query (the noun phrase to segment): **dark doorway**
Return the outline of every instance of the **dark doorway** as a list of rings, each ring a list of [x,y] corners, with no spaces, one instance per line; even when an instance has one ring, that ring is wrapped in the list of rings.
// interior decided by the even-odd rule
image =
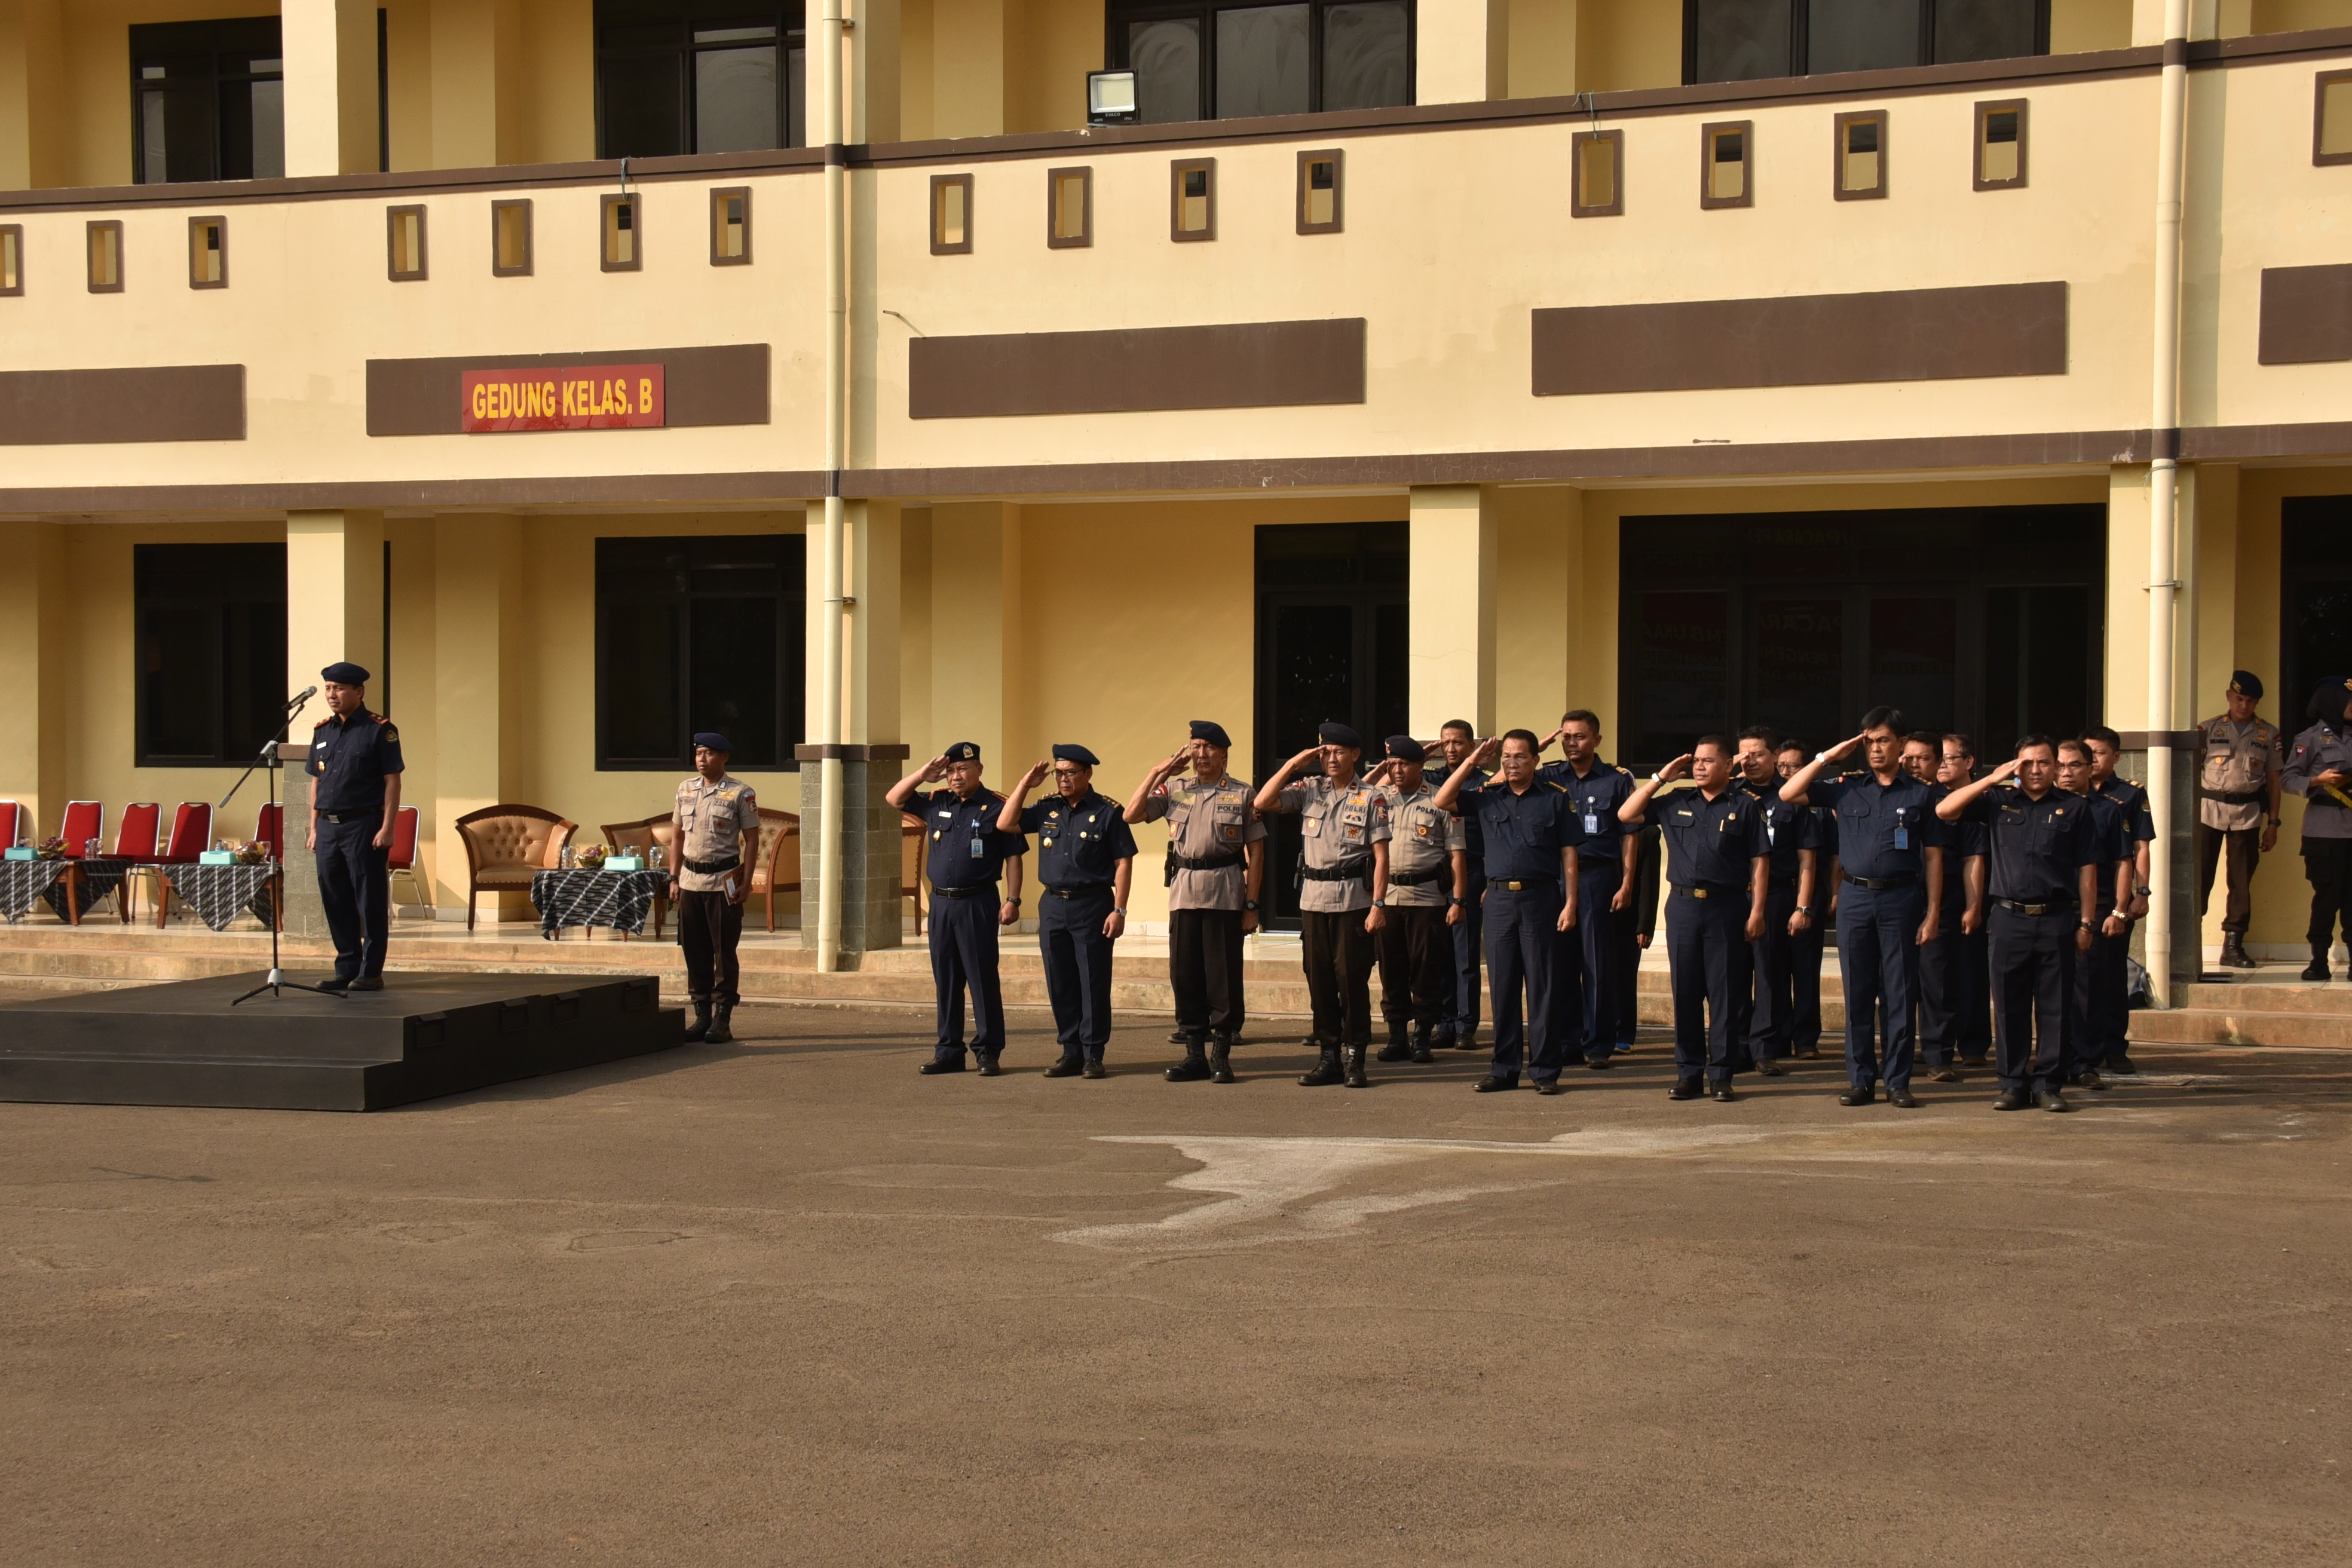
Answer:
[[[1255,781],[1262,783],[1315,739],[1319,725],[1335,721],[1350,724],[1375,755],[1381,737],[1402,731],[1407,721],[1409,531],[1405,523],[1264,526],[1255,530],[1257,606]],[[1263,923],[1269,929],[1297,929],[1298,897],[1295,880],[1300,842],[1296,818],[1285,816],[1268,822],[1268,866],[1261,900]]]
[[[1885,702],[1903,710],[1908,728],[1969,731],[1986,762],[2008,757],[2021,732],[2075,733],[2099,712],[2105,541],[2104,507],[2080,506],[1627,518],[1622,531],[1620,668],[1623,763],[1644,771],[1686,750],[1698,734],[1764,723],[1817,748],[1847,736],[1864,708]]]
[[[2283,574],[2281,672],[2283,689],[2270,715],[2292,736],[2308,725],[2305,708],[2314,686],[2326,675],[2352,673],[2352,496],[2292,498],[2284,502],[2281,553]]]

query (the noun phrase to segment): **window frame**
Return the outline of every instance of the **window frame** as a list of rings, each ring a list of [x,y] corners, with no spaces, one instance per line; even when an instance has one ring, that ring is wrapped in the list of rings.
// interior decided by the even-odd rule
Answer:
[[[85,234],[85,268],[88,291],[96,294],[123,293],[127,279],[127,259],[123,221],[119,219],[88,220]],[[100,283],[98,279],[96,249],[100,234],[111,233],[113,243],[114,277],[110,283]]]
[[[1176,243],[1208,243],[1216,240],[1218,195],[1215,157],[1172,160],[1171,165],[1171,240]],[[1195,232],[1182,228],[1184,174],[1194,171],[1205,172],[1206,177],[1206,221],[1203,228]]]
[[[1810,70],[1810,9],[1812,0],[1790,0],[1789,72],[1781,77],[1735,79],[1740,80],[1783,80],[1813,73]],[[1682,0],[1682,85],[1702,85],[1697,75],[1698,49],[1698,7],[1705,0]],[[1880,68],[1905,69],[1935,64],[1936,0],[1918,0],[1920,58],[1905,65]],[[2051,53],[2051,0],[2034,0],[2034,51],[2019,58],[2044,58]]]
[[[604,193],[600,195],[596,236],[601,270],[607,273],[642,271],[644,257],[644,216],[641,190],[625,193]],[[629,258],[625,260],[614,260],[609,236],[620,232],[611,215],[625,205],[630,220],[627,232],[632,236]]]
[[[1297,157],[1296,233],[1300,236],[1344,233],[1345,150],[1339,147],[1300,151]],[[1331,216],[1327,222],[1310,222],[1307,212],[1312,165],[1327,161],[1332,166]]]
[[[530,277],[535,271],[535,218],[533,199],[525,197],[493,200],[490,205],[491,232],[491,273],[494,278]],[[505,212],[518,209],[521,212],[522,258],[520,264],[510,267],[500,262],[500,218]]]
[[[146,626],[149,606],[163,603],[204,605],[211,611],[213,647],[203,653],[207,659],[217,656],[226,630],[225,617],[231,609],[278,606],[280,645],[270,668],[283,672],[288,603],[282,542],[157,542],[133,544],[133,614],[132,646],[134,670],[132,763],[135,767],[243,767],[249,760],[248,747],[260,737],[228,735],[230,718],[226,668],[214,670],[214,755],[205,757],[151,751],[149,684],[147,679]],[[156,550],[176,552],[208,550],[252,552],[257,562],[262,552],[276,551],[275,593],[215,593],[213,585],[225,580],[243,590],[263,579],[230,562],[216,563],[208,574],[157,569],[152,580],[141,571],[141,554]],[[175,593],[152,592],[147,585],[149,580],[169,581],[182,590]],[[272,675],[270,704],[276,703],[280,676]],[[199,579],[206,584],[205,593],[190,591],[187,584]]]
[[[1198,121],[1165,123],[1203,123],[1220,118],[1214,100],[1216,73],[1215,51],[1216,15],[1222,11],[1256,9],[1283,0],[1109,0],[1105,5],[1104,58],[1109,70],[1131,68],[1128,54],[1129,23],[1197,18],[1201,21],[1200,79],[1197,101],[1202,113]],[[1308,5],[1308,113],[1324,113],[1323,42],[1325,12],[1330,5],[1349,4],[1352,0],[1290,0]],[[1418,103],[1419,0],[1402,0],[1406,15],[1405,77],[1408,93],[1406,108]],[[1379,110],[1346,110],[1334,112],[1382,112]]]
[[[26,262],[24,227],[21,224],[0,225],[0,245],[13,240],[16,277],[13,284],[7,284],[4,277],[0,277],[0,298],[22,297],[25,293]]]
[[[2324,151],[2327,89],[2330,85],[2352,80],[2352,68],[2315,73],[2313,126],[2313,165],[2328,166],[2352,163],[2352,146],[2341,153],[2328,153]]]
[[[932,175],[927,185],[926,229],[931,256],[972,255],[975,231],[974,176],[971,173]],[[961,187],[962,194],[962,238],[953,243],[946,242],[942,192],[950,187]]]
[[[1705,122],[1700,127],[1701,154],[1700,172],[1702,211],[1752,207],[1755,203],[1756,170],[1754,123],[1752,120]],[[1743,170],[1740,195],[1735,197],[1718,197],[1713,194],[1712,171],[1717,161],[1712,156],[1717,137],[1727,132],[1738,132],[1742,139],[1742,156],[1739,161]]]
[[[188,184],[261,177],[251,174],[231,177],[222,170],[222,88],[226,83],[284,82],[282,19],[278,15],[131,24],[126,38],[132,184]],[[207,100],[207,172],[188,181],[147,178],[142,99],[148,90],[163,90],[142,75],[142,65],[158,61],[168,48],[179,59],[202,55],[211,58],[203,89]],[[254,55],[266,47],[277,50],[281,68],[278,73],[221,70],[223,55]],[[252,42],[239,43],[240,35]]]
[[[2030,121],[2028,99],[2013,99],[1977,101],[1972,108],[1971,171],[1972,189],[1979,192],[2022,189],[2029,185]],[[1987,121],[1991,114],[2014,110],[2017,115],[2017,172],[2013,178],[1990,181],[1984,177],[1984,149],[1989,144],[1986,140]]]
[[[1571,134],[1570,216],[1572,219],[1620,216],[1624,213],[1624,131],[1621,128],[1577,132]],[[1584,148],[1596,142],[1604,142],[1612,147],[1612,202],[1593,205],[1584,201]]]
[[[1832,155],[1832,193],[1834,201],[1883,200],[1890,195],[1889,135],[1891,111],[1882,109],[1839,113],[1834,116]],[[1845,183],[1845,164],[1849,127],[1862,123],[1874,123],[1877,131],[1877,178],[1872,186],[1857,189],[1849,188]]]
[[[386,210],[387,278],[392,282],[425,281],[429,275],[429,218],[427,207],[423,204],[405,204],[388,206]],[[404,271],[399,267],[399,226],[401,218],[412,215],[416,218],[416,266],[412,269]]]
[[[187,221],[189,242],[189,287],[193,289],[226,289],[228,285],[229,270],[227,227],[225,215],[191,216]],[[220,276],[217,279],[205,280],[199,276],[197,258],[199,236],[208,226],[217,231]]]
[[[716,267],[750,266],[753,257],[752,187],[746,185],[710,187],[708,192],[709,225],[709,265]],[[741,205],[742,251],[739,256],[725,256],[720,249],[725,223],[723,204],[730,199],[740,199]]]
[[[674,154],[631,153],[628,156],[704,155],[697,145],[698,121],[694,58],[699,53],[725,49],[730,45],[698,46],[693,36],[698,27],[761,25],[772,17],[776,29],[779,105],[778,149],[805,146],[811,76],[818,47],[810,37],[806,5],[799,5],[797,25],[793,5],[771,0],[765,9],[751,0],[686,0],[684,4],[629,4],[627,0],[600,0],[590,6],[594,139],[598,159],[609,161],[625,155],[607,145],[605,70],[608,59],[668,57],[677,63],[679,121],[676,127],[678,151]],[[668,44],[611,45],[606,42],[607,28],[659,26],[674,24],[678,37]],[[803,59],[800,103],[795,104],[791,81],[791,56],[797,50]]]
[[[1046,171],[1046,245],[1049,249],[1091,248],[1094,241],[1093,169],[1087,165],[1050,167]],[[1082,184],[1080,232],[1075,236],[1064,237],[1057,232],[1060,188],[1063,182],[1071,177],[1078,178]]]

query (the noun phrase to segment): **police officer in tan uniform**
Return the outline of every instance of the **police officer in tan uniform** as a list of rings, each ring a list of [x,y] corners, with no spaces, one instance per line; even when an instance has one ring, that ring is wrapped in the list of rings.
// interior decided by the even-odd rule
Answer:
[[[2242,943],[2251,921],[2251,884],[2260,856],[2274,848],[2281,819],[2282,773],[2286,760],[2284,733],[2255,713],[2265,689],[2257,675],[2238,669],[2227,688],[2227,712],[2200,724],[2200,760],[2197,834],[2199,913],[2206,912],[2217,867],[2227,856],[2227,891],[2221,965],[2238,968],[2255,968]]]
[[[1122,813],[1129,825],[1167,820],[1169,838],[1165,865],[1170,921],[1169,967],[1177,1016],[1173,1042],[1185,1045],[1186,1058],[1165,1071],[1169,1081],[1235,1082],[1229,1058],[1244,1020],[1243,938],[1257,929],[1265,828],[1253,809],[1250,785],[1225,772],[1232,741],[1218,722],[1195,720],[1187,744],[1146,774]],[[1174,776],[1190,768],[1192,777],[1178,783]]]
[[[1432,1036],[1454,1000],[1455,978],[1451,929],[1465,920],[1466,836],[1461,816],[1435,807],[1435,789],[1423,773],[1427,749],[1418,740],[1400,734],[1386,740],[1388,758],[1367,782],[1382,784],[1390,822],[1388,900],[1384,921],[1375,941],[1389,1040],[1377,1056],[1382,1061],[1432,1062]]]
[[[1303,1086],[1368,1087],[1365,1067],[1370,1031],[1370,979],[1374,962],[1373,941],[1385,921],[1390,828],[1383,792],[1357,776],[1361,741],[1350,726],[1327,721],[1318,730],[1318,743],[1299,752],[1260,789],[1255,802],[1261,813],[1297,812],[1302,819],[1301,890],[1302,960],[1313,1010],[1319,1064],[1299,1079]],[[1318,775],[1291,784],[1292,776],[1312,766]]]
[[[674,802],[670,897],[677,910],[677,927],[688,973],[688,994],[696,1016],[684,1034],[687,1040],[725,1044],[732,1039],[730,1019],[737,1002],[740,969],[737,953],[752,865],[756,864],[761,829],[754,790],[725,773],[732,742],[718,732],[698,732],[693,737],[696,774],[679,784]]]

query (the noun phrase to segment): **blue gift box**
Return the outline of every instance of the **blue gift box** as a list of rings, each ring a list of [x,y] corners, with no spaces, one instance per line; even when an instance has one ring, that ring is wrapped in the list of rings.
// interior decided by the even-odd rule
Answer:
[[[603,863],[604,869],[614,871],[639,871],[645,869],[645,861],[641,856],[608,856]]]
[[[5,858],[9,861],[30,861],[38,858],[37,851],[31,847],[12,847],[5,848]]]
[[[215,850],[205,850],[200,853],[199,863],[205,865],[232,865],[237,863],[236,854],[230,851]]]

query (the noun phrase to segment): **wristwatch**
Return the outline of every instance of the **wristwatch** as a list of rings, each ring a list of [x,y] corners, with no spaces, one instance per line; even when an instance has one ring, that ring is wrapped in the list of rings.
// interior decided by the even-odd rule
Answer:
[[[2078,921],[2079,929],[2085,931],[2092,931],[2095,929],[2093,921],[2086,920]]]
[[[1258,910],[1259,906],[1255,900],[1244,900],[1244,910],[1253,911]]]
[[[1127,913],[1126,909],[1115,907],[1113,913],[1120,918],[1124,918]]]
[[[1384,898],[1371,900],[1371,907],[1377,909],[1385,909],[1386,901]]]
[[[1450,904],[1455,906],[1459,906],[1464,903],[1464,900],[1458,896],[1454,896],[1449,900]]]
[[[2283,817],[2273,816],[2267,818],[2267,825],[2273,827],[2283,826]]]

